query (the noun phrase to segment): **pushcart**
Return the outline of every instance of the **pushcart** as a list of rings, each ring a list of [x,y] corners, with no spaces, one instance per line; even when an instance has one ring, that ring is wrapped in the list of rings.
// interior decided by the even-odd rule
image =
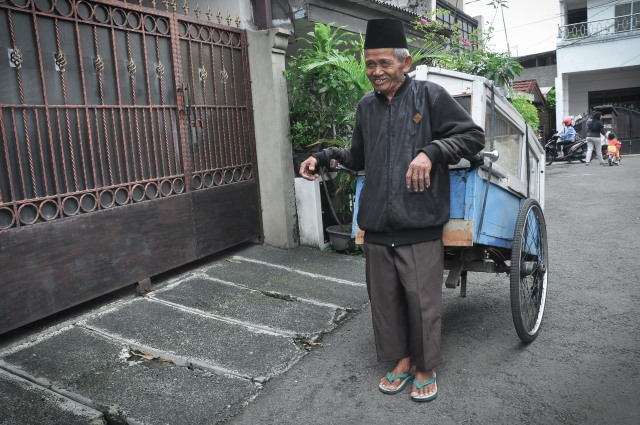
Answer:
[[[485,130],[487,146],[479,163],[474,166],[473,161],[464,161],[450,168],[451,196],[451,215],[444,232],[445,268],[449,272],[444,285],[449,288],[460,288],[462,296],[466,296],[468,271],[509,274],[510,278],[510,293],[513,322],[518,336],[525,342],[533,341],[537,335],[543,318],[548,282],[548,242],[543,208],[544,202],[544,149],[535,136],[535,129],[531,129],[503,95],[486,79],[457,72],[421,66],[415,72],[415,79],[432,81],[446,88]]]
[[[445,270],[449,271],[444,283],[447,288],[460,288],[461,296],[466,297],[468,272],[504,273],[510,275],[510,292],[512,316],[516,331],[522,341],[531,343],[538,335],[544,312],[548,281],[548,244],[544,212],[544,180],[545,162],[544,148],[537,139],[533,130],[526,125],[522,117],[511,105],[504,95],[487,79],[457,72],[419,65],[412,75],[415,79],[432,81],[444,87],[470,114],[476,123],[485,129],[487,140],[486,148],[479,157],[462,160],[459,164],[450,167],[451,207],[450,221],[445,225],[443,238],[445,247]],[[356,187],[356,200],[363,183],[362,176]]]

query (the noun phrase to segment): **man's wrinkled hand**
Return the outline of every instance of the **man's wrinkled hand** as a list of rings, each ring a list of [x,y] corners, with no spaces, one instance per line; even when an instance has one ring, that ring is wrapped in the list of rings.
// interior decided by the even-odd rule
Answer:
[[[430,173],[432,166],[431,160],[429,158],[424,152],[420,152],[409,165],[409,168],[406,174],[406,188],[421,192],[430,187]]]
[[[312,156],[301,163],[299,170],[299,175],[304,178],[311,181],[315,180],[318,176],[317,170],[318,164],[316,159]]]

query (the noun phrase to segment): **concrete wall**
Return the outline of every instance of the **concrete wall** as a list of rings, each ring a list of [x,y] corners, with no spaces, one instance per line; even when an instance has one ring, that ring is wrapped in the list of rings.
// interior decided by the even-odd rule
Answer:
[[[297,245],[293,160],[291,146],[287,136],[289,127],[287,88],[283,73],[285,69],[285,53],[288,43],[289,31],[279,28],[260,31],[247,31],[255,129],[257,158],[261,197],[264,243],[281,248],[291,248]]]
[[[299,177],[295,179],[296,202],[298,215],[298,224],[300,244],[307,246],[315,247],[319,249],[324,249],[325,245],[324,240],[324,226],[322,216],[321,196],[320,179],[309,181],[303,178]]]
[[[549,65],[523,69],[520,75],[517,79],[520,80],[537,80],[538,84],[540,88],[547,87],[553,87],[555,84],[555,79],[557,75],[557,65]]]
[[[640,58],[636,53],[640,37],[629,37],[613,42],[583,44],[557,49],[558,75],[556,82],[557,99],[556,118],[557,128],[562,128],[561,124],[562,118],[588,112],[588,91],[600,91],[610,89],[619,89],[640,86]]]
[[[587,112],[588,96],[590,91],[608,90],[621,89],[640,86],[640,69],[634,69],[632,70],[613,70],[583,73],[577,74],[570,76],[570,84],[568,90],[568,100],[566,103],[570,115]]]
[[[577,72],[604,70],[626,67],[640,66],[640,56],[638,56],[638,46],[640,46],[640,35],[633,37],[621,37],[611,41],[580,44],[577,43],[568,47],[558,46],[557,53],[558,74]]]
[[[640,58],[637,54],[640,43],[640,34],[634,33],[607,34],[605,33],[585,39],[560,42],[557,47],[557,67],[556,90],[557,100],[556,117],[557,128],[562,128],[561,121],[564,117],[573,116],[588,111],[588,91],[600,91],[610,89],[618,89],[640,86]],[[595,31],[601,28],[594,24],[601,20],[613,18],[616,11],[609,0],[590,0],[585,3],[588,8],[588,19]],[[560,9],[566,13],[566,1],[560,1]],[[565,22],[564,16],[560,20],[561,24]]]

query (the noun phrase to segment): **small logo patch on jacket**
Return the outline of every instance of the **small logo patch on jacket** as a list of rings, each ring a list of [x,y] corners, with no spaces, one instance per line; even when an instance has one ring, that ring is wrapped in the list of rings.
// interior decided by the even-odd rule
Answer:
[[[416,113],[413,117],[412,119],[417,125],[422,119],[422,117],[420,113]]]

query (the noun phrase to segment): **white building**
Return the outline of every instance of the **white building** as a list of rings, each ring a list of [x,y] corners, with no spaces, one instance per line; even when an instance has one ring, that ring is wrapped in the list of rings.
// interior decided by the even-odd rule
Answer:
[[[615,105],[640,111],[640,1],[624,0],[560,0],[560,21],[557,48],[556,108],[556,128],[562,128],[561,122],[564,117],[572,117],[583,115],[598,105]]]

